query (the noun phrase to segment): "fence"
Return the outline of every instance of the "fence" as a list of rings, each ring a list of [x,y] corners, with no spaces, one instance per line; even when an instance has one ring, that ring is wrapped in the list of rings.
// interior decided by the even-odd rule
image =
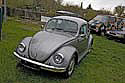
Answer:
[[[41,21],[41,16],[45,15],[45,13],[44,12],[40,12],[32,11],[31,9],[27,9],[15,8],[12,9],[8,8],[8,15],[11,16],[16,16],[21,18],[26,19],[32,20]]]

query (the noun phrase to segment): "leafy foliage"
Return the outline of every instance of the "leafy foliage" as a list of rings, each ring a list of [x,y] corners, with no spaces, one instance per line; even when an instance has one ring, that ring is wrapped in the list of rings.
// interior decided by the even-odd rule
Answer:
[[[7,0],[7,6],[13,8],[22,8],[26,5],[32,5],[33,4],[33,0]]]
[[[120,16],[124,13],[125,9],[125,6],[117,6],[116,8],[115,6],[114,13],[117,14],[119,16]]]
[[[14,8],[18,7],[23,8],[27,6],[25,5],[29,5],[33,10],[38,11],[36,10],[41,10],[47,12],[46,15],[49,16],[53,16],[55,15],[55,11],[60,10],[64,10],[73,12],[79,14],[88,20],[92,19],[94,17],[99,14],[109,15],[110,14],[111,16],[111,12],[107,10],[101,9],[103,10],[98,10],[98,11],[93,9],[91,5],[91,4],[86,8],[88,9],[84,9],[82,8],[83,4],[82,2],[81,5],[81,6],[76,5],[72,5],[68,3],[69,4],[63,5],[62,6],[63,0],[8,0],[8,6]],[[125,11],[124,7],[120,6],[119,6],[115,8],[115,13],[118,13],[120,16],[123,12],[123,8]]]
[[[96,11],[89,9],[88,8],[86,15],[85,16],[87,20],[91,20],[93,18],[97,15]]]

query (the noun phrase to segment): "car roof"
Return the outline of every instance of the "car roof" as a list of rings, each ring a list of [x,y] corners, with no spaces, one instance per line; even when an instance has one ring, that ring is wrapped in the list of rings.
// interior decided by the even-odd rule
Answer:
[[[78,14],[72,12],[66,11],[56,11],[57,14],[63,14],[59,16],[70,16],[75,17],[82,18],[82,16]]]
[[[72,21],[76,22],[80,27],[82,24],[88,24],[86,23],[88,22],[83,19],[77,17],[67,16],[57,16],[52,18],[63,19]]]

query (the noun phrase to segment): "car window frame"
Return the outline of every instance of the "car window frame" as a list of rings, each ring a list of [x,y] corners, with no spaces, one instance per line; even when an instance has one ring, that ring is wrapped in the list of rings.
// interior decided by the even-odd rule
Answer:
[[[85,32],[84,35],[87,35],[88,30],[87,32],[88,29],[87,28],[88,28],[88,24],[82,24],[80,28],[80,30],[79,35],[83,34],[81,33],[82,26],[86,25],[86,34]]]

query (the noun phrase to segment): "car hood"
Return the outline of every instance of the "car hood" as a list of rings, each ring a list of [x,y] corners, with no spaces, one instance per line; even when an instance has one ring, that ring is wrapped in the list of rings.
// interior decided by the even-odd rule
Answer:
[[[65,43],[71,40],[72,39],[74,39],[70,37],[57,34],[43,31],[40,31],[42,32],[38,32],[32,39],[29,47],[29,55],[31,58],[41,62],[45,61],[46,59],[50,57],[55,50]]]

